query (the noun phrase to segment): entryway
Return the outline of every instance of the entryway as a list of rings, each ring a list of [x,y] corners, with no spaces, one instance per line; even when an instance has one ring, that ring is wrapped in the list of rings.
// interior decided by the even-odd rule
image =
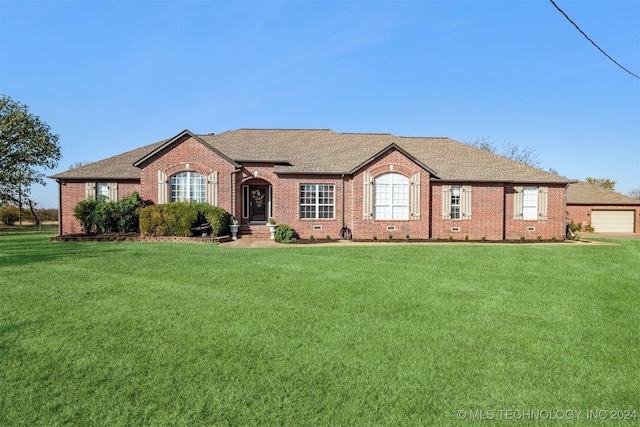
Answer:
[[[243,219],[248,220],[249,223],[266,223],[271,214],[271,186],[259,184],[257,185],[251,184],[243,186]]]

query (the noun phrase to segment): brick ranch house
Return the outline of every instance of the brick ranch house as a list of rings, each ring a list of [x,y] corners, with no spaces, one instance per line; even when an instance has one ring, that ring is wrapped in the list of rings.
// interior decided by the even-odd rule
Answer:
[[[329,130],[240,129],[219,134],[198,135],[186,130],[168,139],[52,176],[59,185],[59,231],[61,235],[81,233],[81,225],[73,216],[74,206],[83,199],[101,194],[115,201],[137,191],[143,199],[159,204],[185,200],[196,200],[225,208],[246,227],[263,225],[271,217],[290,226],[304,239],[310,236],[338,238],[345,226],[357,239],[418,238],[489,240],[565,238],[566,189],[571,180],[508,159],[448,138],[416,137],[399,137],[389,134],[362,134],[340,133]]]

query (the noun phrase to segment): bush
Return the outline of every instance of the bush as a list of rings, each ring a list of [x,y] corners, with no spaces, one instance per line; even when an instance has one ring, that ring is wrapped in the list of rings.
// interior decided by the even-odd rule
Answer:
[[[294,230],[286,224],[281,224],[276,228],[275,235],[275,241],[281,243],[289,243],[295,240],[296,236]]]
[[[73,216],[79,220],[83,229],[85,234],[89,234],[96,230],[95,212],[100,200],[92,199],[88,199],[80,202],[75,206]]]
[[[100,196],[96,199],[90,199],[79,202],[74,209],[74,217],[80,220],[83,229],[86,234],[91,234],[93,231],[99,234],[108,233],[112,233],[139,232],[139,211],[141,206],[143,206],[143,202],[138,193],[134,192],[129,196],[117,202],[109,202],[105,196]]]
[[[140,231],[143,235],[154,236],[179,236],[188,237],[192,236],[191,228],[197,225],[199,217],[204,217],[211,226],[211,235],[218,236],[228,233],[231,216],[227,211],[222,208],[204,203],[186,202],[175,202],[167,204],[148,206],[140,210]]]
[[[19,221],[18,208],[14,206],[4,206],[0,208],[0,221],[6,226],[13,226],[18,219]]]

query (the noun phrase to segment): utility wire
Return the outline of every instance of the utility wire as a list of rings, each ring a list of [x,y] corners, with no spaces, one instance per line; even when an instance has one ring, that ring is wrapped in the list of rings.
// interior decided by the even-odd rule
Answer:
[[[554,1],[555,0],[550,0],[550,1],[558,11],[562,13],[565,17],[586,39],[608,58],[618,66],[631,75],[636,78],[640,79],[640,77],[629,70],[620,64],[616,61],[602,49],[582,31],[576,23],[572,21],[569,17]]]

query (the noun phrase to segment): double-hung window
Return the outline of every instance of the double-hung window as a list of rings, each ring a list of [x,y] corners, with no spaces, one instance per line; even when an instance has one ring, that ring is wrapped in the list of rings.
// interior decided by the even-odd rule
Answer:
[[[300,219],[333,219],[335,208],[335,186],[328,184],[302,184],[300,187]]]
[[[523,187],[523,197],[522,212],[524,220],[538,220],[538,187]]]
[[[377,220],[389,220],[396,219],[407,220],[409,216],[409,179],[401,174],[393,173],[386,173],[375,178],[374,183],[374,218]]]
[[[548,220],[548,203],[549,191],[548,187],[544,186],[534,187],[536,186],[513,186],[514,200],[514,214],[513,218],[517,220]]]
[[[184,171],[171,176],[170,183],[170,202],[187,201],[206,202],[206,177],[199,173],[191,171]]]
[[[442,186],[442,219],[449,220],[472,220],[472,187],[469,185],[450,185],[446,184]]]
[[[450,212],[451,219],[461,219],[461,186],[451,186],[451,214]]]

